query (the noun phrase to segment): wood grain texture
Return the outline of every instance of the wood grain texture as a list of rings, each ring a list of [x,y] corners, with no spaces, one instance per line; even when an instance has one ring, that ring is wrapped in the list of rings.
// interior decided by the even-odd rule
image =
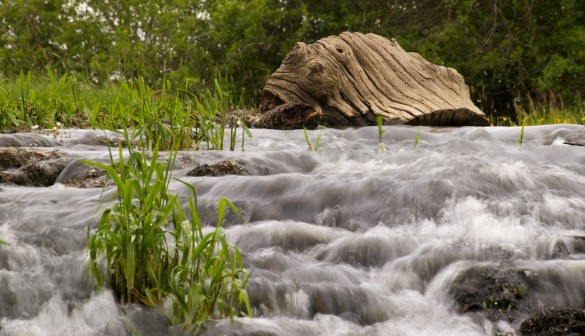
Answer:
[[[417,54],[404,51],[394,39],[390,40],[378,35],[345,32],[337,36],[331,36],[308,45],[299,42],[285,58],[282,64],[271,76],[264,87],[259,115],[251,120],[252,126],[258,127],[287,129],[307,127],[313,128],[320,124],[332,127],[363,126],[376,124],[376,116],[383,116],[385,124],[436,125],[489,125],[484,113],[473,104],[470,98],[469,89],[461,75],[453,69],[432,64]]]

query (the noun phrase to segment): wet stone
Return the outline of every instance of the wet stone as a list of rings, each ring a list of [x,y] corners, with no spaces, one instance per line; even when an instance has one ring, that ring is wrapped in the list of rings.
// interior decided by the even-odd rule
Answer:
[[[250,175],[247,169],[240,163],[236,161],[230,160],[226,160],[213,164],[203,164],[196,167],[187,173],[188,176],[214,176],[214,177],[230,175]]]
[[[585,236],[574,236],[573,239],[573,253],[584,254],[585,254]]]
[[[71,159],[63,156],[55,151],[44,153],[22,148],[2,148],[0,151],[0,183],[12,184],[22,186],[29,186],[40,187],[53,185],[59,174],[67,165]]]
[[[79,161],[75,160],[75,161],[70,162],[57,178],[56,182],[61,183],[67,187],[85,188],[104,187],[106,184],[106,174],[105,170],[90,166],[87,165]]]
[[[3,147],[53,147],[57,146],[57,142],[50,139],[41,135],[33,133],[18,133],[14,134],[0,134],[0,148]]]
[[[5,149],[0,149],[0,170],[5,170],[9,169],[20,168],[26,164],[29,160],[29,155],[28,151],[22,149],[12,148]]]
[[[519,317],[521,313],[530,311],[530,308],[525,299],[528,291],[528,285],[522,278],[520,270],[502,268],[498,268],[494,266],[486,266],[484,267],[475,267],[471,268],[457,277],[450,290],[450,293],[459,305],[459,309],[461,313],[475,312],[481,313],[486,316],[489,320],[494,321],[503,320],[508,321],[512,321]]]
[[[585,303],[579,306],[559,307],[546,308],[538,311],[530,315],[530,317],[521,324],[520,329],[521,334],[525,336],[557,336],[580,335],[585,335]]]

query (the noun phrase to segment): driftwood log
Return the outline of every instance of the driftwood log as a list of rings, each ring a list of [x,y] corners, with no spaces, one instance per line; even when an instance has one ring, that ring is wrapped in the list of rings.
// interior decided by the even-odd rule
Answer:
[[[338,36],[327,37],[312,44],[298,43],[268,80],[264,88],[259,114],[250,120],[252,126],[277,129],[314,128],[320,125],[339,127],[375,125],[377,116],[382,116],[385,124],[433,125],[473,125],[478,126],[489,125],[484,113],[473,104],[470,98],[469,89],[461,75],[454,69],[431,64],[416,53],[404,51],[394,39],[390,40],[378,35],[345,32]]]

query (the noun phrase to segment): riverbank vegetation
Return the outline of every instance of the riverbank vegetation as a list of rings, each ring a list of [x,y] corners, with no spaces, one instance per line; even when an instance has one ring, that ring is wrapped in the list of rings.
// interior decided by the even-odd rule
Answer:
[[[14,78],[0,78],[0,132],[31,131],[37,129],[57,129],[66,127],[110,129],[135,128],[134,141],[145,141],[147,146],[152,148],[155,139],[160,139],[160,149],[169,149],[172,142],[176,140],[181,149],[235,149],[238,141],[243,151],[246,137],[252,137],[245,123],[246,111],[254,110],[253,101],[248,100],[245,90],[226,89],[235,86],[225,76],[213,80],[213,86],[201,90],[188,78],[177,88],[168,80],[158,87],[150,86],[143,77],[121,81],[109,81],[99,84],[68,74],[59,75],[48,66],[43,73],[22,72]],[[567,105],[561,97],[551,94],[538,100],[529,98],[525,107],[520,104],[514,105],[514,116],[499,116],[489,115],[491,126],[507,126],[557,124],[562,123],[585,124],[585,103],[579,101],[573,105]]]
[[[537,107],[537,116],[531,117],[534,123],[557,122],[581,122],[585,89],[585,2],[578,0],[566,0],[553,2],[531,1],[464,0],[436,2],[403,0],[358,2],[349,0],[309,2],[300,0],[255,0],[249,1],[227,0],[191,1],[107,2],[91,0],[11,0],[0,3],[0,63],[4,80],[11,81],[30,70],[34,77],[44,72],[47,65],[58,76],[68,73],[79,84],[107,94],[109,87],[142,79],[154,90],[183,88],[187,80],[192,93],[213,89],[219,73],[230,81],[224,89],[235,93],[244,88],[250,105],[255,105],[266,79],[278,66],[297,41],[311,43],[323,37],[347,31],[371,32],[396,39],[405,50],[417,52],[433,63],[453,67],[463,75],[470,88],[473,101],[497,124],[522,124],[523,112],[531,113]],[[549,104],[571,113],[565,117],[548,108]],[[83,95],[81,86],[76,94]]]
[[[111,129],[133,128],[132,141],[143,141],[147,147],[152,148],[156,139],[160,140],[160,149],[169,149],[173,142],[178,142],[180,149],[224,149],[224,134],[229,134],[229,150],[235,150],[237,133],[240,128],[243,135],[251,136],[244,123],[246,102],[244,91],[234,92],[226,90],[225,79],[214,79],[214,87],[194,92],[189,79],[185,79],[181,87],[173,87],[170,81],[163,82],[160,87],[154,88],[146,83],[143,77],[132,80],[95,84],[68,74],[56,75],[52,68],[48,67],[44,73],[34,75],[30,72],[22,72],[14,79],[0,79],[0,132],[30,131],[36,129],[58,129],[64,127]]]

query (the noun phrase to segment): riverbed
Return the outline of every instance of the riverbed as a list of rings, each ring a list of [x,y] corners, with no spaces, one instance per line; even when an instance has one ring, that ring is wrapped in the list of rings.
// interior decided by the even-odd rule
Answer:
[[[209,321],[203,335],[492,335],[497,332],[515,334],[529,313],[540,308],[581,304],[585,298],[585,166],[584,127],[575,125],[528,126],[519,144],[520,128],[506,127],[475,128],[385,127],[380,148],[377,127],[339,130],[327,129],[307,132],[314,150],[316,138],[321,137],[316,151],[309,149],[302,130],[289,131],[253,129],[253,138],[245,139],[245,151],[181,151],[173,175],[197,187],[202,220],[208,225],[214,224],[218,198],[227,197],[237,206],[243,216],[228,215],[225,227],[228,240],[241,248],[247,269],[251,272],[248,288],[255,318]],[[110,291],[95,292],[85,271],[87,230],[95,227],[112,187],[76,187],[63,184],[65,171],[51,187],[0,185],[0,238],[9,244],[0,246],[0,335],[131,335],[134,330],[145,335],[163,335],[172,333],[162,312],[137,306],[120,306]],[[27,143],[25,135],[4,135],[16,139],[11,144],[77,159],[107,160],[109,153],[99,131],[65,129],[56,134],[42,134]],[[192,177],[186,174],[198,164],[210,164],[231,159],[245,167],[249,176]],[[170,190],[187,196],[187,187],[173,180]]]

